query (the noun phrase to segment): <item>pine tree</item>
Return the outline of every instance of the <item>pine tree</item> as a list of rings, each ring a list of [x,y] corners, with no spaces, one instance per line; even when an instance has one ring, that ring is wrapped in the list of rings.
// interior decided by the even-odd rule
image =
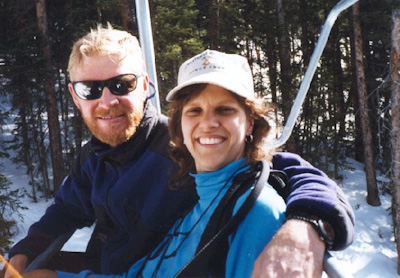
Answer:
[[[23,206],[20,199],[25,195],[18,190],[10,190],[10,182],[4,175],[0,173],[0,253],[5,254],[9,249],[12,243],[11,238],[15,234],[17,222],[18,219],[21,219],[21,214],[20,210],[24,210],[28,208]]]
[[[194,0],[153,0],[151,6],[153,33],[157,71],[159,77],[158,84],[159,84],[160,96],[163,106],[165,106],[165,96],[177,83],[177,78],[179,67],[184,61],[192,56],[201,52],[204,48],[199,38],[199,32],[195,25],[198,11],[194,5]]]
[[[359,96],[359,102],[361,121],[361,127],[363,138],[364,158],[367,183],[367,193],[368,191],[367,200],[368,204],[375,206],[379,206],[380,202],[376,178],[376,176],[373,158],[372,143],[372,137],[369,125],[370,124],[368,112],[368,103],[366,94],[365,79],[363,60],[363,54],[361,32],[361,28],[359,20],[359,6],[357,2],[353,7],[353,19],[355,51],[355,64],[357,80],[357,85]]]

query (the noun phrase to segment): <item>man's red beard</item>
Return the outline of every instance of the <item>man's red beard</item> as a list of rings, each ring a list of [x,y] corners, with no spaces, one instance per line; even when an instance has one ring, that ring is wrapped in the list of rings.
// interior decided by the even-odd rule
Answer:
[[[84,120],[91,132],[95,137],[104,143],[114,146],[121,144],[127,141],[135,134],[136,130],[140,123],[143,117],[143,108],[139,111],[134,111],[129,113],[123,108],[112,108],[105,111],[96,111],[94,118],[110,118],[110,117],[123,115],[124,118],[128,121],[128,125],[122,131],[118,131],[121,127],[116,126],[115,128],[109,125],[108,129],[113,129],[104,131],[104,128],[99,127],[95,120],[93,121],[89,118],[84,117]]]

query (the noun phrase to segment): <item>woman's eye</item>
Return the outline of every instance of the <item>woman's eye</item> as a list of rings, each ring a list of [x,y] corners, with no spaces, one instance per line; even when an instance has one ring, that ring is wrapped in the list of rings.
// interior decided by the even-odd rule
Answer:
[[[201,113],[201,109],[197,108],[191,108],[187,110],[186,110],[185,114],[188,115],[196,115],[200,113]]]
[[[236,110],[232,107],[221,107],[217,110],[221,113],[226,113],[224,114],[228,113],[232,113]]]

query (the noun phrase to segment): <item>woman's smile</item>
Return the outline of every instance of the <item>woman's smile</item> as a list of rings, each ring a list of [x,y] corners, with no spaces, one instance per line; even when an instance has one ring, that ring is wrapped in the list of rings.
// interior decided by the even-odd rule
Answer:
[[[200,144],[205,145],[214,145],[222,143],[225,140],[221,137],[200,137],[198,140]]]

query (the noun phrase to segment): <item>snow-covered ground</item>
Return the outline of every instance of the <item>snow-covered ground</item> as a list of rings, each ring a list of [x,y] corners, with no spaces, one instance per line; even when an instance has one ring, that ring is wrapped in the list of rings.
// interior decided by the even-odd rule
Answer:
[[[350,247],[343,251],[337,252],[331,252],[333,256],[340,260],[341,267],[345,268],[347,273],[351,274],[356,278],[386,278],[399,277],[396,272],[397,264],[397,257],[395,245],[392,232],[392,220],[390,215],[391,199],[390,195],[380,195],[382,205],[379,207],[371,207],[366,202],[366,191],[365,174],[363,170],[363,165],[349,158],[348,163],[351,169],[342,170],[342,174],[345,178],[340,184],[347,196],[356,214],[355,237],[354,243]],[[26,233],[29,226],[40,218],[51,201],[42,201],[38,203],[33,203],[27,196],[23,200],[24,205],[30,209],[23,211],[24,220],[18,223],[19,233],[12,239],[16,241],[20,240]],[[14,164],[9,159],[0,159],[0,171],[13,183],[12,188],[29,188],[28,183],[28,177],[25,173],[25,169]],[[89,238],[91,229],[84,229],[76,232],[73,238],[64,247],[65,250],[70,250],[81,251],[85,249],[86,243],[86,239]],[[2,132],[2,136],[7,136],[7,126]]]
[[[399,277],[396,272],[397,268],[397,254],[394,240],[391,213],[391,196],[387,194],[385,195],[380,194],[381,206],[377,207],[369,206],[366,201],[366,188],[365,173],[363,170],[363,165],[349,158],[348,163],[354,169],[350,170],[343,170],[344,180],[340,184],[349,200],[355,212],[356,217],[355,228],[355,238],[353,244],[343,251],[337,252],[333,252],[333,255],[347,264],[354,277],[365,278],[386,278]]]

